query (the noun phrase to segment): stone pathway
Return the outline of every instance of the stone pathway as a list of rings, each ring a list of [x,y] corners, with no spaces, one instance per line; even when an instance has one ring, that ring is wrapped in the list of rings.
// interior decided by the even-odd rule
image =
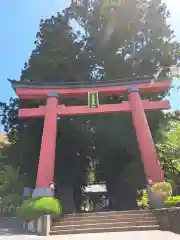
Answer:
[[[120,240],[118,239],[125,240],[180,240],[180,235],[169,232],[157,231],[149,231],[131,232],[111,233],[88,234],[72,235],[49,236],[49,237],[36,236],[24,235],[12,235],[4,234],[0,229],[0,240],[50,240],[100,240],[112,240],[110,239],[116,240]]]

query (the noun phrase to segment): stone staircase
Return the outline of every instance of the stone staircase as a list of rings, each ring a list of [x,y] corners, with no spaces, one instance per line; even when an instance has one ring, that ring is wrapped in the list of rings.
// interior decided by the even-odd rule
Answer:
[[[57,220],[52,222],[51,230],[50,235],[70,234],[90,233],[111,232],[132,231],[151,230],[158,230],[159,226],[158,222],[156,218],[151,211],[147,210],[134,210],[132,211],[110,212],[88,213],[70,215],[66,215]]]

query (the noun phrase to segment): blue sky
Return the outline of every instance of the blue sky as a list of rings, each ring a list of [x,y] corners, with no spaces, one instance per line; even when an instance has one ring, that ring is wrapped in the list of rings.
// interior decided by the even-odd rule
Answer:
[[[23,66],[29,57],[34,46],[34,42],[37,30],[38,31],[40,19],[48,17],[61,10],[65,7],[69,5],[71,0],[33,0],[29,1],[19,0],[7,0],[1,2],[0,27],[1,31],[0,44],[0,83],[1,81],[0,90],[0,101],[7,101],[10,96],[15,95],[9,84],[6,78],[15,79],[19,79],[20,73]],[[171,16],[170,21],[173,31],[174,29],[178,40],[180,40],[180,32],[179,23],[180,19],[179,15],[179,11],[177,7],[180,0],[163,0],[166,1],[171,12],[172,18]],[[180,108],[180,94],[174,88],[170,97],[170,102],[173,110],[174,109]]]

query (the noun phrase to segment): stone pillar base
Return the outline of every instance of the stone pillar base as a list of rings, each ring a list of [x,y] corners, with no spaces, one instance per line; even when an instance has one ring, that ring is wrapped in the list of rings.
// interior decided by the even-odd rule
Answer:
[[[52,190],[48,188],[38,188],[34,189],[34,190],[32,194],[33,199],[34,198],[39,197],[53,197],[54,195]]]
[[[25,222],[23,225],[24,230],[25,230],[30,233],[35,233],[39,235],[48,236],[50,232],[51,222],[51,216],[49,215],[45,215],[43,216],[42,216],[35,220],[33,220],[29,222]]]
[[[160,209],[164,208],[164,201],[167,200],[168,196],[156,194],[153,191],[152,193],[151,187],[148,187],[148,188],[149,204],[151,209]]]

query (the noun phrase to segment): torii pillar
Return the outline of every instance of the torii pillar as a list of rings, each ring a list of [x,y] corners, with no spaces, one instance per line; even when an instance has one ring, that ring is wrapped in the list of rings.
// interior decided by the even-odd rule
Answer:
[[[44,125],[41,144],[40,154],[38,168],[36,182],[35,196],[45,196],[50,194],[50,192],[49,187],[52,182],[54,182],[54,178],[55,156],[56,146],[57,124],[57,114],[58,98],[58,94],[54,93],[55,92],[50,92],[49,94],[48,92],[47,100],[45,108]]]
[[[141,100],[138,88],[129,88],[128,91],[128,95],[129,103],[132,109],[132,111],[133,125],[134,125],[141,156],[143,163],[146,176],[147,179],[151,179],[153,183],[154,182],[163,182],[164,180],[164,176],[163,171],[161,167],[153,140],[151,133],[146,116],[143,106],[142,100]]]

